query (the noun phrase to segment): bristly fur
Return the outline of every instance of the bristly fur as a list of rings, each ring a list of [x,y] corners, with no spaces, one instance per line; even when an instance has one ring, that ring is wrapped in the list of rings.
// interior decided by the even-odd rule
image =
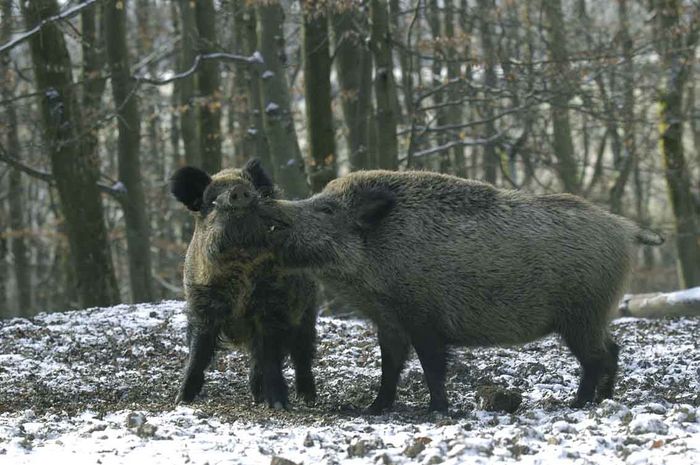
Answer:
[[[275,219],[281,227],[271,228],[263,223],[254,235],[270,238],[273,253],[287,266],[313,270],[329,294],[347,302],[376,322],[382,358],[381,388],[369,411],[376,413],[393,405],[398,377],[412,345],[422,364],[431,396],[430,409],[446,411],[448,405],[445,390],[447,347],[525,343],[558,332],[582,365],[583,373],[574,405],[612,397],[619,350],[608,330],[608,318],[624,290],[636,242],[659,243],[659,239],[626,219],[611,214],[578,197],[567,194],[538,196],[496,188],[490,184],[429,172],[366,171],[353,173],[330,182],[321,193],[302,201],[277,201],[264,205],[264,217]]]
[[[248,243],[245,227],[250,215],[246,216],[240,204],[231,204],[232,193],[245,195],[233,197],[249,199],[251,209],[262,198],[274,198],[276,187],[257,161],[251,160],[242,170],[225,169],[211,177],[201,170],[191,167],[180,168],[172,177],[171,189],[175,197],[195,213],[195,230],[185,259],[184,282],[187,305],[187,333],[189,356],[177,402],[191,402],[200,391],[204,382],[204,373],[215,352],[224,342],[246,347],[250,353],[251,364],[249,376],[250,389],[256,402],[265,401],[272,407],[286,407],[288,402],[287,385],[281,372],[285,356],[290,355],[296,371],[297,395],[311,403],[315,398],[315,385],[311,367],[315,353],[316,289],[312,280],[304,274],[288,274],[270,253],[247,252],[240,245]]]

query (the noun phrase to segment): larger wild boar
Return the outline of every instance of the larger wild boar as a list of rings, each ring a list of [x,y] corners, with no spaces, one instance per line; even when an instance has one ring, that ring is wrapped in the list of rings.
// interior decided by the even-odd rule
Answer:
[[[584,369],[573,406],[612,397],[620,349],[608,332],[609,311],[616,306],[628,276],[634,243],[660,244],[663,238],[570,194],[538,196],[496,188],[489,184],[428,172],[367,171],[354,173],[329,183],[323,191],[307,200],[259,202],[247,225],[248,250],[271,250],[285,265],[311,269],[331,292],[345,299],[377,324],[382,361],[381,388],[369,411],[379,412],[393,405],[398,378],[411,347],[415,348],[424,371],[431,396],[430,410],[446,411],[448,404],[444,386],[448,346],[480,346],[525,343],[558,332]]]
[[[316,290],[314,282],[302,273],[288,274],[271,254],[252,254],[237,244],[246,243],[249,208],[260,199],[273,199],[277,193],[274,184],[255,159],[241,169],[226,169],[212,176],[195,167],[184,167],[175,172],[171,180],[171,191],[195,216],[195,230],[187,252],[184,269],[184,284],[187,303],[187,337],[189,348],[188,362],[177,398],[177,402],[191,402],[200,391],[204,382],[204,373],[221,341],[237,344],[248,348],[251,356],[250,387],[255,401],[265,400],[272,407],[279,408],[287,406],[287,388],[282,371],[283,359],[289,354],[295,367],[297,395],[312,403],[316,394],[311,365],[315,350]]]

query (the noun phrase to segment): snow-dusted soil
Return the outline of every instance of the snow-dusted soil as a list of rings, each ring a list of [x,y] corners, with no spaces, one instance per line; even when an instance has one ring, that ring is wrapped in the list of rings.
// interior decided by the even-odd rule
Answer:
[[[320,400],[311,408],[293,400],[290,411],[279,412],[252,403],[247,387],[247,356],[238,350],[222,352],[208,373],[204,397],[190,407],[172,406],[185,357],[183,303],[167,302],[155,305],[125,306],[37,316],[30,321],[19,319],[0,322],[0,464],[88,463],[93,464],[268,463],[289,464],[282,459],[304,464],[329,463],[555,463],[640,464],[647,463],[700,464],[700,319],[648,320],[622,319],[613,324],[615,336],[622,347],[620,376],[615,400],[579,411],[567,408],[578,382],[579,366],[555,336],[514,349],[496,348],[454,351],[447,388],[451,403],[450,416],[427,415],[428,395],[419,364],[413,359],[405,370],[395,411],[378,417],[363,416],[359,410],[370,403],[377,388],[380,372],[379,352],[371,326],[362,321],[321,318],[319,325],[319,353],[315,368]],[[515,414],[482,411],[476,393],[478,386],[489,383],[522,390],[523,402]]]

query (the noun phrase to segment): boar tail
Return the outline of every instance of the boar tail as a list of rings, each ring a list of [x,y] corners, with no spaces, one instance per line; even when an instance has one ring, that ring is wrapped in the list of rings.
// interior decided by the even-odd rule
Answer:
[[[635,233],[635,238],[638,243],[646,245],[660,245],[665,242],[665,238],[661,234],[651,230],[639,227]]]

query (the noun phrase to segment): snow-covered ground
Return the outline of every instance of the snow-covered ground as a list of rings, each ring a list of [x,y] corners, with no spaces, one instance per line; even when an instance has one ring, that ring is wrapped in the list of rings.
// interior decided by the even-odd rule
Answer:
[[[280,412],[253,404],[247,389],[247,356],[239,351],[222,352],[208,373],[204,397],[190,407],[172,406],[185,357],[183,303],[167,302],[154,305],[124,306],[38,316],[30,321],[19,319],[0,322],[0,464],[93,463],[201,464],[238,463],[349,463],[432,463],[621,464],[665,463],[683,465],[700,463],[700,319],[649,320],[623,319],[613,323],[614,335],[622,347],[620,377],[615,401],[581,410],[567,408],[578,382],[578,364],[554,336],[519,348],[454,350],[447,387],[452,407],[448,416],[426,414],[428,395],[419,365],[414,357],[404,372],[395,411],[378,417],[363,416],[359,410],[370,403],[378,386],[380,370],[379,353],[372,327],[363,321],[321,318],[319,324],[319,352],[315,369],[319,393],[318,403],[311,408],[293,400],[291,410]],[[514,414],[482,411],[475,391],[485,383],[521,390],[524,401]]]

